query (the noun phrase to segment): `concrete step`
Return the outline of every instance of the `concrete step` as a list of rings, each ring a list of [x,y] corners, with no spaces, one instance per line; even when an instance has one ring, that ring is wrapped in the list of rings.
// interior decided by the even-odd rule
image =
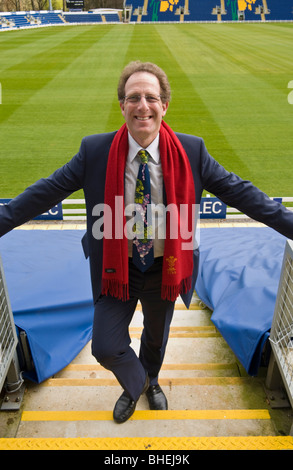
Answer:
[[[121,426],[116,424],[112,419],[112,411],[86,411],[82,410],[60,411],[51,411],[27,411],[23,413],[17,437],[22,438],[48,438],[53,436],[57,438],[74,438],[79,437],[83,438],[126,437],[130,438],[143,437],[202,437],[252,435],[270,436],[275,434],[268,410],[199,410],[198,412],[189,410],[155,412],[148,410],[136,410],[132,418]]]
[[[122,390],[114,376],[99,365],[92,356],[90,342],[67,367],[42,384],[28,383],[22,410],[14,435],[9,434],[9,439],[0,439],[0,448],[44,449],[122,449],[126,450],[145,449],[153,450],[158,449],[257,449],[293,448],[293,438],[279,435],[264,392],[262,379],[248,377],[227,344],[210,321],[211,313],[195,296],[191,310],[186,310],[181,303],[177,302],[164,363],[159,381],[168,399],[169,411],[149,411],[145,395],[139,399],[135,413],[128,422],[118,426],[112,419],[112,409]],[[131,325],[132,348],[138,353],[142,322],[142,316],[139,305]]]

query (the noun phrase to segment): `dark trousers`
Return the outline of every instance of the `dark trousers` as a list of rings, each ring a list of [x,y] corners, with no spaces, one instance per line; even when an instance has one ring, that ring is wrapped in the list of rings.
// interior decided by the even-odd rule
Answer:
[[[125,302],[109,296],[101,296],[95,306],[92,343],[92,353],[99,363],[107,369],[112,371],[123,388],[132,399],[137,401],[142,391],[145,381],[147,372],[152,386],[158,383],[158,376],[164,357],[169,334],[169,330],[174,310],[174,302],[161,299],[162,262],[162,258],[156,258],[154,264],[145,273],[141,273],[129,259],[129,300]],[[139,299],[141,303],[144,317],[139,358],[130,346],[129,326],[134,314]]]

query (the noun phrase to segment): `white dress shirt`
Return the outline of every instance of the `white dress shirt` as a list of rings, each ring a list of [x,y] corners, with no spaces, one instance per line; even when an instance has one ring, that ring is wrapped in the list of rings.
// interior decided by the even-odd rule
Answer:
[[[151,185],[151,203],[156,205],[160,204],[163,205],[163,176],[160,157],[159,146],[159,133],[156,138],[146,149],[150,155],[148,163]],[[136,183],[140,162],[140,158],[136,155],[142,148],[132,137],[128,132],[129,150],[125,170],[125,207],[126,207],[134,203]],[[155,223],[154,252],[155,257],[163,256],[164,250],[164,238],[162,237],[163,229],[159,230],[160,224],[164,223],[164,219],[161,219],[161,215],[156,211],[152,220],[153,224]],[[128,253],[131,258],[132,256],[132,240],[128,240]],[[126,220],[130,220],[131,216],[126,214]]]

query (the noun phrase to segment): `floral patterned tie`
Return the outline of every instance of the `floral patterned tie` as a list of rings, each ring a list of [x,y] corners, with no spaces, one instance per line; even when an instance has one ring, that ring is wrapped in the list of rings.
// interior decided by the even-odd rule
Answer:
[[[138,219],[134,227],[136,234],[133,240],[133,263],[137,266],[140,271],[144,272],[154,263],[153,242],[152,236],[151,203],[151,194],[150,177],[148,165],[149,153],[145,150],[140,150],[138,154],[141,160],[136,183],[135,201],[137,216]]]

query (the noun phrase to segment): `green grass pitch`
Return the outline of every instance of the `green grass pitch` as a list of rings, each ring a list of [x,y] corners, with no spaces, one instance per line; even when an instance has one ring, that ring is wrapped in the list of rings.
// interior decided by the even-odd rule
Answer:
[[[82,136],[118,129],[123,123],[116,92],[118,79],[123,66],[135,59],[155,62],[167,72],[172,88],[172,100],[165,120],[176,131],[202,136],[210,153],[228,169],[253,182],[270,196],[293,196],[293,105],[288,102],[289,82],[293,80],[293,24],[255,23],[251,24],[177,24],[155,25],[112,25],[53,27],[5,32],[0,34],[0,75],[1,91],[0,118],[0,198],[13,197],[39,178],[47,176],[70,159],[78,151]]]

